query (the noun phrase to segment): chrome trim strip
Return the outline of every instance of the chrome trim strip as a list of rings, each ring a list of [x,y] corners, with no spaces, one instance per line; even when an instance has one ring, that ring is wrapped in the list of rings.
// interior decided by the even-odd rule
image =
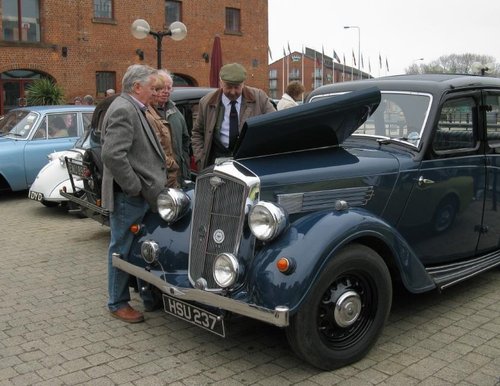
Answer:
[[[273,310],[246,303],[209,292],[193,288],[182,288],[174,286],[152,273],[142,268],[125,261],[117,254],[113,254],[112,259],[112,265],[117,268],[148,282],[158,288],[163,292],[184,301],[192,301],[229,311],[274,325],[278,327],[285,327],[289,325],[289,308],[284,306],[278,306]]]
[[[500,252],[498,250],[473,259],[451,264],[431,267],[426,268],[427,273],[431,276],[440,289],[444,289],[495,267],[496,266],[500,266]]]

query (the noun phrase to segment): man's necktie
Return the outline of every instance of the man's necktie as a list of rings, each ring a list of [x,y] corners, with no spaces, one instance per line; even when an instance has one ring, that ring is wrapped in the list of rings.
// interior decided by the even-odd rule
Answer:
[[[238,137],[239,132],[238,127],[238,114],[235,106],[237,102],[238,101],[232,101],[230,102],[231,106],[229,117],[229,149],[231,149],[232,150],[235,144]]]

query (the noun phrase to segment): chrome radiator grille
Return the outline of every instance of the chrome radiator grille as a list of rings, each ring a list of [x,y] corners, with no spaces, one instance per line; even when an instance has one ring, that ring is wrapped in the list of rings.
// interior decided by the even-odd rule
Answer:
[[[223,251],[237,255],[238,247],[241,237],[245,212],[244,208],[248,194],[248,189],[245,183],[238,180],[208,174],[197,177],[195,195],[195,203],[192,220],[191,243],[189,266],[189,276],[193,283],[200,278],[206,279],[208,289],[219,289],[212,276],[214,258]]]

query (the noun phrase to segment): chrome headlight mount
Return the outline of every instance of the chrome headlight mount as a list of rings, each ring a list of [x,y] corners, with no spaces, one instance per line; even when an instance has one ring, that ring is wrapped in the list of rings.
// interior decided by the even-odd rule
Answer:
[[[162,191],[159,195],[157,199],[158,212],[163,220],[170,224],[175,222],[187,213],[190,205],[190,198],[182,190],[169,188]]]
[[[282,233],[282,232],[286,227],[288,223],[288,217],[284,209],[273,203],[263,201],[259,201],[251,209],[248,216],[248,223],[251,231],[256,238],[262,241],[268,241],[272,240]]]

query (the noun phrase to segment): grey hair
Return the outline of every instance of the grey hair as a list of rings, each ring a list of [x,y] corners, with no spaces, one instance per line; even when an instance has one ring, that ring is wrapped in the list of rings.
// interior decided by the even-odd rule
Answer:
[[[173,82],[173,77],[171,72],[165,69],[161,69],[159,70],[158,71],[158,75],[162,76],[163,77],[167,77],[171,79]]]
[[[155,75],[159,72],[155,69],[147,65],[135,64],[128,67],[123,77],[122,82],[122,88],[124,92],[128,93],[132,93],[134,84],[137,83],[144,84],[148,82],[150,76]]]

